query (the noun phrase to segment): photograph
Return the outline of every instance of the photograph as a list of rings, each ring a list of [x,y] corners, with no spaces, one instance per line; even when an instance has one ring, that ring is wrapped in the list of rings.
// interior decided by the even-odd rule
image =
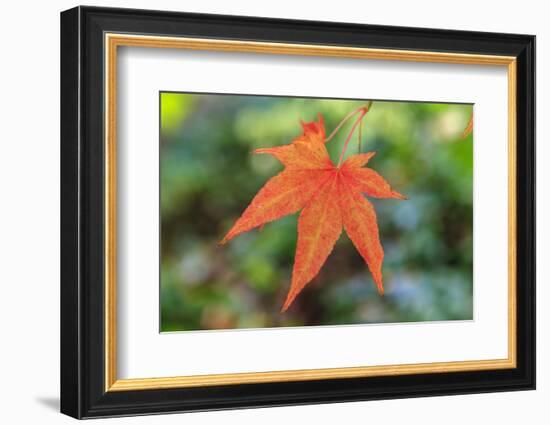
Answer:
[[[313,98],[255,95],[160,92],[160,326],[162,332],[232,329],[473,320],[473,104]]]
[[[51,197],[60,211],[60,262],[50,261],[60,272],[58,299],[56,382],[61,413],[78,419],[370,401],[368,417],[398,423],[426,415],[375,407],[387,400],[433,397],[435,419],[452,410],[461,424],[483,404],[487,412],[497,411],[517,422],[512,403],[502,403],[503,393],[536,389],[536,262],[535,105],[536,38],[519,11],[499,10],[499,21],[467,8],[445,16],[449,21],[416,18],[405,9],[393,8],[387,18],[369,14],[328,15],[294,2],[285,14],[259,16],[252,10],[157,10],[87,6],[64,7],[54,33],[60,60],[58,84],[41,84],[46,89],[60,85],[58,119],[48,119],[60,131],[60,149],[52,149],[60,166],[49,167],[59,175],[60,195]],[[33,178],[11,209],[20,215],[43,205],[42,173],[28,173],[25,161],[44,162],[42,135],[35,150],[20,141],[20,134],[7,139],[7,146],[25,146],[27,154],[7,156],[15,167],[11,181],[24,174]],[[439,401],[467,394],[468,408],[446,407]],[[20,85],[12,84],[18,97],[15,112],[29,109]],[[37,293],[35,303],[51,308],[53,302]],[[12,302],[14,318],[21,317],[21,303]],[[38,332],[36,337],[56,341],[55,336]],[[11,226],[26,235],[26,226]],[[527,398],[541,400],[538,391]]]

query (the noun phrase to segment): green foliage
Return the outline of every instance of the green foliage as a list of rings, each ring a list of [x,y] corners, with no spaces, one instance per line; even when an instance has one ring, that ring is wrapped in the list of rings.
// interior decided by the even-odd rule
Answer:
[[[366,118],[361,151],[377,150],[371,165],[390,182],[395,189],[409,197],[408,201],[373,200],[377,212],[382,243],[385,249],[384,276],[386,295],[378,296],[365,264],[345,236],[340,239],[320,274],[303,292],[288,312],[280,315],[279,310],[289,286],[296,241],[296,216],[287,217],[236,238],[222,248],[217,244],[262,185],[283,167],[270,156],[250,154],[254,148],[287,144],[300,133],[299,120],[312,121],[320,111],[324,116],[329,133],[346,114],[365,102],[254,96],[161,94],[161,327],[163,331],[228,328],[472,319],[473,135],[460,139],[472,111],[472,105],[393,102],[376,101]],[[328,145],[332,159],[336,162],[349,127],[349,123]],[[358,152],[358,145],[355,137],[350,144],[348,155]]]

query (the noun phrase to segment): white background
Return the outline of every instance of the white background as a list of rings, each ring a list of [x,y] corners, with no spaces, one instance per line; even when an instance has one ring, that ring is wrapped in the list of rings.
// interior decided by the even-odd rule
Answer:
[[[118,129],[118,273],[118,378],[138,378],[209,374],[366,366],[470,360],[490,360],[507,358],[507,294],[508,282],[506,265],[508,253],[507,213],[495,215],[494,211],[507,211],[508,194],[507,187],[508,149],[507,128],[501,124],[507,121],[507,67],[448,64],[403,63],[394,61],[350,60],[331,58],[283,56],[134,48],[123,48],[119,54]],[[171,333],[159,334],[159,185],[158,94],[160,90],[190,91],[356,98],[428,100],[438,102],[450,101],[474,103],[476,116],[474,152],[474,320],[449,322],[315,327]],[[219,77],[219,69],[224,69],[224,78]],[[322,84],[327,81],[338,81],[338,84]],[[262,79],[250,77],[262,74]]]
[[[2,52],[0,87],[2,111],[0,169],[2,204],[0,226],[1,268],[0,324],[2,338],[0,354],[0,420],[4,423],[70,423],[71,419],[58,415],[59,344],[59,11],[76,5],[70,1],[28,2],[5,4],[1,15]],[[186,423],[190,424],[325,423],[377,423],[442,424],[488,423],[511,424],[522,422],[548,423],[547,401],[550,397],[550,327],[549,288],[550,270],[548,265],[550,228],[547,222],[538,220],[538,390],[534,392],[492,394],[295,407],[117,419],[109,423]],[[336,2],[280,1],[276,2],[207,0],[169,1],[96,1],[97,5],[150,8],[294,18],[491,31],[535,33],[538,38],[538,141],[550,139],[549,107],[544,98],[548,94],[550,69],[550,34],[544,2],[524,0],[520,3],[499,1],[484,2],[463,0],[455,3],[436,1],[363,2],[340,0]],[[538,217],[550,216],[550,203],[543,188],[550,182],[550,167],[541,167],[538,172]],[[550,157],[548,143],[538,143],[538,159]]]

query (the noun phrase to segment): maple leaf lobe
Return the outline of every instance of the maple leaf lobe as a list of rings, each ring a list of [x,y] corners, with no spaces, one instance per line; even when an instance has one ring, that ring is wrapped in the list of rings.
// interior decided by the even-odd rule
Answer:
[[[219,244],[224,244],[237,235],[275,220],[296,212],[303,208],[317,189],[329,176],[325,170],[285,170],[270,179],[257,194],[231,229]]]
[[[333,249],[336,242],[339,238],[342,231],[342,220],[339,205],[333,201],[338,198],[338,181],[337,177],[338,171],[334,169],[329,178],[318,191],[301,213],[298,220],[298,235],[295,258],[290,289],[283,307],[282,312],[286,310],[301,290],[316,276]]]

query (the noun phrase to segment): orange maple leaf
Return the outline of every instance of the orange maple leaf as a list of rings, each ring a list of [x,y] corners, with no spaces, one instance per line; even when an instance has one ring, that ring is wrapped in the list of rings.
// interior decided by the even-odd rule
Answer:
[[[474,120],[473,111],[472,113],[468,123],[461,136],[462,139],[465,139],[473,130]]]
[[[303,288],[317,275],[344,229],[354,245],[366,262],[380,294],[383,294],[382,265],[384,253],[380,240],[375,210],[363,194],[377,198],[387,198],[406,199],[392,188],[375,170],[364,167],[376,152],[371,152],[354,155],[341,164],[345,148],[356,126],[369,109],[364,107],[348,137],[338,167],[331,160],[325,145],[327,141],[323,118],[320,113],[317,122],[302,123],[303,134],[294,139],[290,144],[277,147],[257,149],[255,153],[272,155],[284,165],[284,170],[269,180],[260,190],[220,243],[225,243],[237,235],[282,217],[302,210],[298,220],[298,239],[290,289],[281,311],[285,312]]]

